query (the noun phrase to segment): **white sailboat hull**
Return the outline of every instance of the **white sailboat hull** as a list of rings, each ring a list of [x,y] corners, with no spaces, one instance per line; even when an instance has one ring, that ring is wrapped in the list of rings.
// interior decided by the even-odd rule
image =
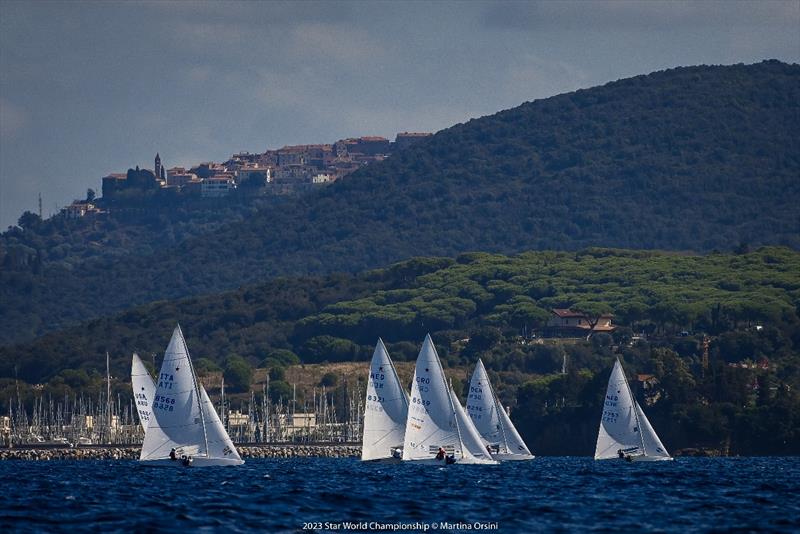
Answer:
[[[653,456],[635,456],[631,458],[631,461],[636,462],[650,462],[667,461],[671,461],[675,459],[671,457]]]
[[[388,457],[383,458],[377,458],[362,460],[361,461],[366,463],[389,464],[399,463],[402,462],[402,458]]]
[[[244,460],[228,458],[215,458],[193,457],[190,465],[186,467],[181,459],[173,460],[167,458],[163,459],[145,460],[139,460],[139,465],[150,467],[169,467],[178,468],[193,467],[191,468],[200,467],[238,466],[244,464]]]
[[[456,464],[473,465],[497,465],[500,463],[496,460],[488,460],[473,458],[463,458],[456,461]]]
[[[500,461],[523,461],[535,459],[535,455],[515,454],[493,453],[492,457]]]
[[[471,458],[463,458],[455,460],[454,464],[464,465],[496,465],[500,462],[493,460],[486,460]],[[453,465],[453,464],[447,464],[445,460],[438,460],[434,458],[430,459],[416,459],[402,460],[405,462],[423,465],[436,465],[440,466]]]
[[[619,458],[618,456],[602,458],[595,458],[596,461],[612,460],[621,461],[645,462],[671,461],[675,459],[668,456],[654,456],[636,455],[629,458]]]

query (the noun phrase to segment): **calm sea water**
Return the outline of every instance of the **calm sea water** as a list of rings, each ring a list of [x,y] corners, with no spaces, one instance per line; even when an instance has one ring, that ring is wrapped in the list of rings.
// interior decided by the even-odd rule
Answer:
[[[595,462],[587,458],[538,458],[534,461],[488,466],[435,466],[363,464],[354,459],[251,460],[239,468],[201,469],[146,469],[131,461],[104,461],[0,462],[0,531],[85,531],[250,531],[277,532],[328,531],[351,532],[382,528],[386,531],[498,532],[650,530],[681,532],[737,529],[800,532],[800,458],[679,459],[673,462],[640,465],[621,462]]]

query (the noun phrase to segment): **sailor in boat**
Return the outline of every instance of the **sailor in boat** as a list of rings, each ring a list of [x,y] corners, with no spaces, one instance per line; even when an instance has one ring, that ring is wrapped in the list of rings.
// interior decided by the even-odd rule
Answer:
[[[619,458],[627,461],[632,462],[634,456],[642,456],[638,453],[639,449],[638,447],[632,447],[627,449],[618,449],[617,453]]]
[[[396,459],[402,459],[402,448],[400,447],[395,447],[391,449],[391,456]]]
[[[456,461],[454,455],[449,455],[451,456],[446,456],[445,461],[446,465],[456,464],[455,463]]]
[[[443,447],[440,447],[437,453],[436,458],[438,460],[445,460],[446,456],[446,453]]]
[[[170,460],[177,460],[177,457],[175,448],[172,448],[169,455]]]
[[[193,460],[191,456],[183,455],[181,456],[182,464],[187,467],[188,467],[192,465]]]

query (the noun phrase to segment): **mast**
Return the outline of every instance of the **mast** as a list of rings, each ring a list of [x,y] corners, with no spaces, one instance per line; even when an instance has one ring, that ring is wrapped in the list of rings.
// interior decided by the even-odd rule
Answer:
[[[220,411],[221,419],[224,428],[228,431],[228,427],[225,412],[225,393],[224,376],[222,377],[221,386]]]
[[[263,387],[262,391],[264,396],[264,439],[268,444],[270,441],[270,434],[269,411],[269,406],[271,403],[269,400],[269,374],[267,374],[267,378],[266,382]]]
[[[107,414],[107,419],[108,439],[109,445],[112,440],[112,426],[111,403],[111,399],[110,394],[111,390],[110,383],[110,360],[109,353],[107,350],[106,354],[107,386],[106,410]]]

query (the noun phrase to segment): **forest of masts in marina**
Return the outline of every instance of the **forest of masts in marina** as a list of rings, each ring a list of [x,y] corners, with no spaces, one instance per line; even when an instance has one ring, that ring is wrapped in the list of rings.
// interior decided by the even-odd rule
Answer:
[[[248,401],[241,401],[238,410],[233,410],[222,386],[220,398],[216,408],[234,443],[339,443],[360,441],[364,407],[364,393],[357,387],[339,401],[345,413],[337,413],[334,392],[323,387],[313,388],[310,406],[306,399],[298,407],[295,385],[291,399],[278,398],[277,402],[270,401],[268,379],[259,396],[252,391]],[[145,433],[139,424],[136,405],[132,398],[125,404],[118,393],[114,400],[108,380],[106,391],[93,398],[83,395],[66,396],[62,399],[36,397],[30,412],[26,409],[18,390],[15,399],[8,399],[8,415],[0,417],[2,444],[6,446],[43,445],[61,445],[68,446],[141,444]]]

